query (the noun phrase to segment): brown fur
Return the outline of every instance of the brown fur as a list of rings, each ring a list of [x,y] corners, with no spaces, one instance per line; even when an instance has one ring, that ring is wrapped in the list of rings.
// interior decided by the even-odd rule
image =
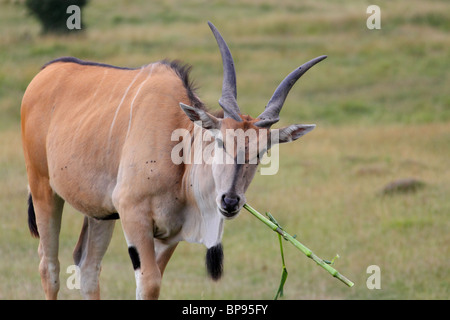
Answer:
[[[186,199],[181,190],[184,167],[173,165],[167,152],[175,142],[170,142],[170,134],[173,128],[194,126],[179,108],[179,101],[190,104],[189,89],[172,66],[165,63],[158,63],[134,70],[127,70],[98,65],[85,65],[73,62],[58,61],[47,65],[31,82],[24,96],[22,104],[22,135],[25,158],[30,188],[36,213],[36,222],[41,238],[40,247],[52,247],[52,250],[41,250],[41,274],[47,298],[56,297],[57,286],[50,284],[49,269],[58,269],[57,254],[57,240],[63,199],[89,217],[100,219],[118,211],[122,217],[128,209],[127,203],[137,203],[146,208],[139,218],[149,225],[153,224],[152,208],[177,198],[174,208],[180,206]],[[123,168],[134,167],[126,174],[120,175],[121,163]]]
[[[95,219],[105,219],[115,212],[119,213],[128,244],[136,247],[142,262],[139,278],[145,288],[138,288],[142,298],[156,298],[159,293],[160,279],[168,260],[179,241],[185,215],[199,207],[193,189],[211,193],[212,177],[193,187],[190,166],[172,164],[170,151],[177,142],[170,140],[172,131],[177,128],[185,128],[192,133],[194,125],[179,107],[179,101],[206,110],[195,94],[188,77],[189,68],[183,68],[177,63],[162,62],[148,65],[138,69],[127,69],[92,63],[85,63],[72,59],[60,59],[47,64],[29,85],[22,101],[22,138],[30,188],[36,213],[36,221],[40,236],[41,277],[47,298],[55,298],[59,287],[57,249],[62,207],[65,200],[87,216],[74,255],[76,263],[81,266],[85,278],[92,279],[97,285],[85,291],[85,297],[99,297],[97,280],[99,269],[94,265],[99,263],[109,243],[113,222],[95,222]],[[244,122],[238,122],[224,118],[222,128],[249,128],[253,119],[243,115]],[[90,256],[89,248],[101,245],[97,256]],[[94,227],[97,234],[109,235],[93,243]],[[198,169],[205,175],[209,169]],[[222,223],[217,232],[221,236]],[[153,243],[159,248],[155,252]]]

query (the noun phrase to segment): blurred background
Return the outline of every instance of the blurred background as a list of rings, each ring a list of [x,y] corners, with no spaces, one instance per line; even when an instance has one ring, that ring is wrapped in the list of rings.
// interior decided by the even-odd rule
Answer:
[[[285,229],[323,258],[330,260],[339,252],[335,267],[356,284],[350,289],[330,276],[286,242],[285,257],[289,274],[283,299],[450,299],[449,223],[450,209],[450,3],[445,0],[380,1],[248,0],[237,1],[205,0],[184,1],[104,0],[89,1],[81,10],[82,31],[55,32],[45,29],[21,0],[0,0],[0,299],[43,299],[38,269],[37,240],[30,237],[27,225],[27,182],[20,137],[20,103],[27,85],[45,63],[62,55],[121,66],[136,67],[162,59],[179,59],[194,66],[192,76],[199,88],[199,96],[212,109],[217,109],[221,91],[222,71],[220,53],[206,21],[213,22],[225,38],[234,56],[237,73],[238,101],[242,111],[255,117],[261,112],[278,84],[292,69],[324,53],[329,57],[304,75],[292,90],[281,113],[280,126],[295,123],[317,123],[317,128],[298,142],[280,146],[280,171],[274,176],[256,176],[247,194],[248,202],[261,212],[270,211]],[[281,277],[281,261],[277,236],[244,210],[237,219],[226,222],[224,237],[225,273],[221,281],[214,283],[207,278],[204,263],[205,247],[181,242],[167,268],[160,299],[273,299]],[[133,299],[135,295],[134,275],[119,221],[111,245],[103,261],[101,287],[103,299]],[[60,240],[61,288],[59,298],[80,299],[79,291],[66,288],[67,272],[84,217],[66,204]],[[381,8],[381,29],[369,30],[365,24],[370,15],[365,12],[372,3]],[[372,265],[380,266],[381,289],[367,289],[367,268]]]

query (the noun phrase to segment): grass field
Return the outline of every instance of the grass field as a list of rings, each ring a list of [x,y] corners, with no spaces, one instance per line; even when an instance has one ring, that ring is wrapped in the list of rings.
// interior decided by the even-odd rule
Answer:
[[[249,0],[236,2],[218,1],[166,1],[156,4],[141,0],[91,1],[82,16],[86,29],[82,34],[65,36],[41,35],[39,25],[18,1],[0,1],[0,299],[43,299],[38,270],[37,240],[30,237],[26,221],[27,182],[20,140],[20,105],[22,96],[28,84],[44,63],[57,57],[70,55],[89,60],[134,67],[165,58],[182,60],[194,66],[192,74],[199,86],[199,96],[213,109],[218,108],[222,77],[220,53],[205,21],[210,20],[219,28],[230,46],[235,59],[238,81],[238,100],[243,112],[255,116],[260,113],[280,81],[297,66],[319,55],[327,54],[329,58],[307,73],[292,90],[281,114],[280,126],[292,123],[317,123],[317,128],[298,142],[281,146],[281,169],[276,176],[256,176],[247,194],[249,204],[261,211],[270,211],[287,230],[322,258],[330,259],[339,253],[336,268],[356,283],[353,288],[347,288],[287,243],[285,253],[289,275],[285,290],[285,299],[450,299],[450,169],[450,4],[446,1],[390,1],[381,3],[381,30],[368,30],[366,9],[371,1]],[[226,223],[224,238],[225,258],[225,276],[217,284],[207,279],[204,264],[205,247],[181,242],[167,268],[161,292],[161,299],[272,299],[278,286],[281,268],[277,236],[243,210],[239,217]],[[134,276],[119,221],[111,245],[104,259],[101,277],[102,296],[106,299],[134,299]],[[83,220],[82,216],[66,204],[60,242],[61,282],[60,299],[80,299],[79,291],[66,288],[66,268],[72,264],[72,254]],[[424,187],[414,192],[383,195],[382,190],[389,183],[400,178],[414,178],[425,182]],[[368,290],[366,268],[377,264],[381,271],[381,289]]]

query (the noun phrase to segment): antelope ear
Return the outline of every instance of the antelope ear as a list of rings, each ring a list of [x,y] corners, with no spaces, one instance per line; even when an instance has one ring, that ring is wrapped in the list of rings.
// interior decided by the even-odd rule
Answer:
[[[272,129],[271,132],[275,131],[273,130],[278,130],[278,137],[279,135],[278,143],[285,143],[297,140],[299,138],[309,132],[313,130],[316,126],[315,124],[306,125],[298,124],[294,124],[296,125],[292,125],[278,129]]]
[[[185,113],[188,117],[189,119],[195,123],[200,124],[197,122],[201,122],[201,127],[208,130],[216,129],[220,129],[221,124],[221,120],[217,118],[209,113],[203,110],[186,105],[187,104],[180,103],[180,107]]]

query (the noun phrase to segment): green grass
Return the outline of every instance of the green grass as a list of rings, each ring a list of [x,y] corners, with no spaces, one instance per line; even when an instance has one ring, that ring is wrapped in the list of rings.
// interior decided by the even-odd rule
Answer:
[[[27,85],[45,62],[64,55],[124,66],[138,66],[164,58],[184,60],[194,66],[193,74],[203,100],[215,110],[220,95],[222,75],[220,55],[206,22],[210,20],[219,28],[230,46],[235,59],[238,79],[238,100],[243,112],[256,116],[261,112],[279,82],[297,66],[323,53],[330,57],[307,73],[292,90],[281,114],[281,125],[296,122],[315,123],[319,126],[299,142],[281,146],[280,172],[274,176],[257,176],[247,193],[248,202],[259,211],[269,210],[288,231],[325,260],[340,254],[335,268],[356,283],[351,289],[334,279],[286,242],[285,255],[289,276],[285,288],[285,299],[450,299],[449,251],[450,173],[448,168],[450,155],[449,33],[450,7],[447,1],[393,1],[380,4],[382,15],[382,30],[367,30],[366,25],[368,1],[238,1],[169,1],[153,3],[146,1],[91,1],[83,14],[86,32],[73,36],[41,35],[39,25],[18,2],[0,0],[0,299],[43,299],[38,270],[37,241],[29,236],[26,220],[27,183],[20,141],[20,102]],[[227,221],[224,235],[225,275],[219,283],[207,279],[204,264],[205,249],[200,245],[181,243],[168,266],[161,291],[161,299],[272,299],[278,286],[281,269],[277,236],[244,210],[236,220]],[[104,261],[101,278],[102,296],[107,299],[134,299],[134,276],[119,222]],[[71,254],[81,229],[82,216],[66,204],[61,235],[61,299],[79,299],[79,291],[66,289],[66,268],[72,264]],[[413,193],[382,196],[382,188],[392,180],[410,177],[425,181],[425,187]],[[373,264],[381,267],[381,290],[368,290],[366,268]]]

